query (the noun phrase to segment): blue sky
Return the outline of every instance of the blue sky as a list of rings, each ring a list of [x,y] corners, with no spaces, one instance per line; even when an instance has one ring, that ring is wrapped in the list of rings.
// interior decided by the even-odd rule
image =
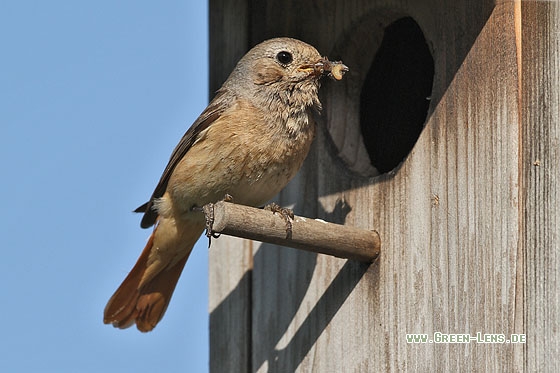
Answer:
[[[170,1],[162,3],[130,0],[85,2],[67,1],[11,1],[0,4],[0,158],[2,209],[0,231],[2,242],[0,273],[2,336],[0,340],[0,372],[203,372],[208,370],[208,262],[206,241],[199,241],[183,273],[165,318],[152,333],[143,334],[132,328],[122,331],[102,323],[102,312],[107,300],[129,271],[143,248],[150,232],[139,227],[140,216],[130,212],[148,199],[176,143],[206,105],[208,94],[207,1]]]

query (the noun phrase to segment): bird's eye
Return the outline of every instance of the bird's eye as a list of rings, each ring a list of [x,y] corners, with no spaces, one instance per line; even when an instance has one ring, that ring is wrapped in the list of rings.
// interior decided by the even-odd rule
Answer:
[[[276,56],[277,60],[283,65],[287,65],[291,63],[293,61],[293,57],[292,54],[286,51],[280,51]]]

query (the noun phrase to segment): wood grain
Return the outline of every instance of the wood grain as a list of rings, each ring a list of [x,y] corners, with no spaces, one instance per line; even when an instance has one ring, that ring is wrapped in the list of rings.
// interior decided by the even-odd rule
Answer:
[[[521,2],[522,24],[522,94],[523,124],[520,129],[522,138],[521,148],[523,163],[520,176],[523,187],[521,197],[523,204],[522,241],[525,264],[523,276],[525,280],[524,296],[525,312],[524,317],[527,340],[525,359],[527,371],[556,371],[560,363],[560,166],[560,2]]]
[[[210,372],[251,372],[251,368],[252,338],[251,334],[252,306],[252,283],[253,243],[232,237],[226,237],[213,243],[209,251],[210,272],[209,287],[210,335]],[[245,0],[209,0],[210,11],[209,20],[211,45],[210,50],[210,99],[227,78],[239,59],[246,53],[250,46],[249,32],[250,28],[249,3]]]
[[[310,219],[295,215],[291,217],[284,217],[279,213],[223,201],[212,204],[208,204],[203,207],[207,222],[210,222],[207,234],[212,235],[219,233],[302,250],[370,263],[379,255],[381,243],[378,232],[342,225],[329,223],[323,220]]]
[[[370,265],[246,241],[216,241],[211,250],[211,371],[216,372],[350,372],[413,370],[424,371],[549,371],[560,365],[560,283],[559,278],[560,162],[560,12],[558,2],[399,0],[308,2],[294,0],[250,2],[221,0],[211,2],[211,19],[223,19],[221,31],[211,34],[212,82],[225,78],[222,66],[241,50],[239,41],[231,51],[223,47],[229,38],[246,41],[247,47],[270,37],[290,36],[306,40],[332,59],[342,59],[351,69],[342,82],[325,81],[321,93],[325,110],[318,120],[321,130],[300,173],[275,201],[284,207],[292,207],[296,214],[379,232],[384,244],[380,257]],[[411,16],[418,22],[431,48],[435,64],[435,78],[427,122],[418,142],[400,167],[393,172],[374,177],[360,143],[356,98],[384,26],[402,16]],[[406,344],[406,333],[425,333],[432,337],[434,333],[484,333],[526,333],[527,344]],[[235,3],[246,9],[244,22],[236,22],[225,11]]]

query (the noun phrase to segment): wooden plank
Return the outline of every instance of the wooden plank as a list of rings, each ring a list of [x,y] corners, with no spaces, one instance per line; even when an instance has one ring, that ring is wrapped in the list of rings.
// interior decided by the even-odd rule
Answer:
[[[379,230],[384,246],[379,260],[367,269],[355,263],[278,248],[276,252],[260,250],[255,254],[253,284],[253,368],[257,371],[368,371],[416,369],[423,371],[500,369],[515,370],[513,345],[451,344],[406,344],[406,333],[503,333],[509,336],[514,331],[519,217],[518,203],[519,123],[517,66],[513,11],[513,3],[496,5],[489,2],[401,2],[396,6],[387,1],[339,1],[320,8],[306,2],[262,2],[253,19],[253,42],[279,34],[299,37],[317,46],[321,53],[342,58],[351,68],[347,85],[340,96],[333,95],[330,103],[360,90],[359,83],[352,87],[352,62],[343,54],[335,54],[341,38],[352,34],[364,20],[386,22],[399,14],[411,15],[419,22],[434,50],[436,77],[429,121],[414,150],[397,173],[374,178],[364,178],[350,172],[333,153],[332,143],[324,131],[319,134],[313,152],[297,182],[280,196],[281,204],[294,204],[302,215]],[[319,204],[313,204],[313,193],[306,199],[297,193],[315,185]],[[346,216],[337,210],[337,200],[345,200],[351,209]],[[333,92],[341,88],[326,81],[324,89]],[[359,34],[352,36],[357,48],[361,39]],[[343,132],[352,125],[350,120],[343,125]],[[396,10],[383,14],[382,9],[388,7]]]
[[[210,372],[251,372],[251,309],[252,305],[251,300],[251,271],[253,258],[252,251],[252,242],[232,237],[223,237],[213,241],[209,253],[210,268],[209,301],[210,323]]]
[[[210,372],[251,372],[251,273],[253,258],[252,242],[229,237],[224,237],[218,240],[213,240],[209,253],[209,301],[210,323]],[[249,48],[248,30],[250,26],[248,0],[209,0],[210,56],[210,98],[214,95],[215,91],[221,86],[238,61]]]
[[[523,102],[522,151],[523,166],[521,176],[523,182],[522,197],[524,212],[522,229],[524,233],[522,237],[526,264],[524,273],[525,281],[525,318],[527,333],[527,342],[525,359],[527,371],[555,371],[560,364],[560,173],[559,163],[560,155],[560,4],[556,2],[533,2],[525,1],[521,3],[522,23],[522,72]]]
[[[560,308],[559,275],[560,98],[560,10],[557,2],[402,0],[336,0],[326,6],[294,0],[250,2],[214,0],[211,4],[212,90],[216,89],[249,46],[267,38],[283,35],[296,37],[315,45],[322,54],[341,59],[352,69],[342,82],[325,82],[321,94],[325,109],[318,121],[321,129],[303,169],[275,201],[297,214],[379,231],[383,244],[381,255],[371,266],[270,245],[238,241],[215,240],[210,253],[211,371],[381,371],[385,370],[460,371],[547,371],[558,366]],[[427,125],[410,155],[396,172],[375,177],[359,175],[354,169],[369,175],[363,159],[356,104],[367,63],[362,57],[381,40],[383,26],[403,15],[411,16],[419,23],[433,52],[436,71]],[[406,333],[425,333],[432,337],[434,333],[527,333],[527,344],[406,344]],[[340,101],[347,110],[331,109]]]
[[[209,45],[210,76],[209,83],[210,97],[211,99],[227,78],[241,57],[251,48],[249,36],[250,24],[249,1],[245,0],[209,0]]]

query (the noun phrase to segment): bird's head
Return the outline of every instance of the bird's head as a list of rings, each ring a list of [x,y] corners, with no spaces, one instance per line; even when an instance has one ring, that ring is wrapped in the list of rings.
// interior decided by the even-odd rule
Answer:
[[[302,107],[319,106],[318,93],[321,76],[328,74],[339,80],[348,68],[340,63],[337,69],[342,72],[338,75],[331,73],[333,64],[326,57],[322,57],[314,47],[299,40],[288,38],[276,38],[262,42],[251,49],[239,62],[227,83],[235,82],[240,94],[254,96],[258,99],[265,97],[267,101],[273,102],[279,100],[284,104]]]

